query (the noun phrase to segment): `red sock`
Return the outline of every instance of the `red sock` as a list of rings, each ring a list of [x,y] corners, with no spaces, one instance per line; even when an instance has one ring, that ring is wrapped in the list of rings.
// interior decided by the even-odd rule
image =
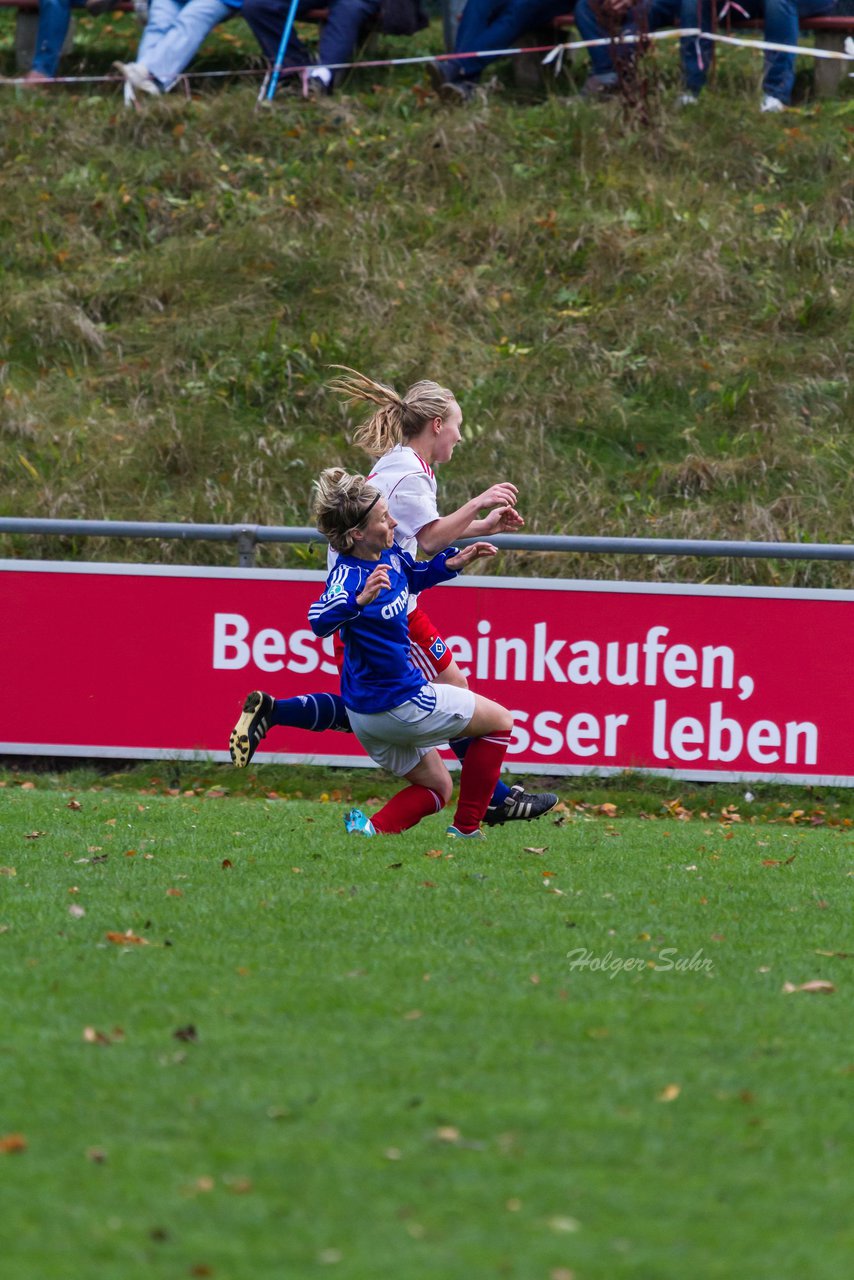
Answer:
[[[510,734],[495,734],[473,740],[467,750],[462,768],[458,803],[453,825],[461,832],[468,833],[478,828],[491,798],[500,773],[501,767],[510,739]]]
[[[442,809],[444,804],[439,795],[430,789],[418,784],[410,784],[394,796],[382,809],[372,816],[372,821],[377,832],[383,834],[399,833],[417,824],[421,819]]]

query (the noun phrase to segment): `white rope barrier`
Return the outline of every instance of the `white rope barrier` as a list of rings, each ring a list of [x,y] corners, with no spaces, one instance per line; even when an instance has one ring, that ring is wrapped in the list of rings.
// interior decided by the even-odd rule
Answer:
[[[847,39],[844,50],[831,50],[799,45],[793,46],[751,38],[729,36],[716,31],[704,31],[698,27],[661,30],[645,34],[625,33],[618,37],[564,42],[556,45],[531,46],[468,52],[436,54],[324,64],[331,71],[356,69],[413,66],[473,59],[493,59],[544,53],[543,66],[559,61],[564,53],[602,46],[637,44],[675,39],[696,38],[757,51],[774,51],[821,59],[854,62],[854,41]],[[124,79],[119,74],[96,76],[59,76],[47,81],[29,82],[22,77],[0,78],[0,86],[14,88],[41,89],[64,85],[107,84],[124,85]],[[239,77],[259,78],[267,76],[277,68],[184,72],[180,78],[184,81]],[[278,67],[281,77],[304,75],[310,67]]]

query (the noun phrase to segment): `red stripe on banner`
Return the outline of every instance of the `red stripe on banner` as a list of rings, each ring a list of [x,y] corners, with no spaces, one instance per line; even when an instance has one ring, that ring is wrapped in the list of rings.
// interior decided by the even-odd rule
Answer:
[[[651,769],[692,777],[735,777],[854,783],[854,684],[849,677],[854,593],[538,580],[468,578],[429,592],[429,613],[475,690],[513,709],[515,725],[506,764],[521,771],[549,773]],[[280,697],[339,689],[331,638],[320,642],[307,627],[307,608],[322,592],[323,573],[0,561],[0,753],[184,757],[197,752],[226,760],[228,735],[248,691],[260,687]],[[273,729],[255,758],[368,764],[352,735]]]

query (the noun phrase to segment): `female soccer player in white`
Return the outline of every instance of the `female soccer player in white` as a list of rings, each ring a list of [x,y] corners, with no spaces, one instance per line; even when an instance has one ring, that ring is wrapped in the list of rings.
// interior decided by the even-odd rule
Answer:
[[[477,537],[520,528],[525,522],[516,510],[517,488],[507,481],[499,481],[444,518],[437,509],[437,486],[433,467],[449,461],[461,437],[462,412],[453,392],[431,381],[416,382],[401,396],[393,389],[342,366],[343,374],[330,385],[349,399],[373,404],[376,410],[354,435],[354,443],[375,459],[368,481],[383,493],[398,528],[398,541],[414,558],[420,550],[428,556],[459,537]],[[276,700],[270,695],[256,690],[247,697],[242,714],[231,735],[230,752],[237,767],[246,766],[265,735],[276,724],[317,730],[350,728],[342,700],[331,694]],[[415,598],[409,600],[410,657],[429,680],[464,688],[468,685],[449,648]],[[510,787],[498,780],[485,817],[487,825],[538,818],[552,809],[559,799],[553,792],[527,793],[520,783]],[[455,739],[450,745],[461,761],[468,747],[467,739]],[[337,555],[330,551],[330,568]]]
[[[366,479],[384,495],[397,526],[396,541],[415,558],[419,551],[429,556],[458,538],[477,538],[520,528],[525,522],[515,508],[519,490],[510,482],[500,481],[443,518],[437,508],[437,484],[433,467],[448,462],[461,439],[462,411],[452,391],[426,379],[411,385],[404,395],[353,370],[344,368],[343,375],[332,382],[332,387],[349,399],[376,405],[371,417],[356,430],[352,441],[375,461]],[[467,681],[442,637],[417,599],[411,598],[409,607],[410,657],[429,680],[467,688]],[[527,794],[519,783],[511,787],[498,780],[485,817],[487,825],[499,825],[509,820],[538,818],[556,806],[558,798],[553,792]],[[463,735],[449,743],[461,762],[468,748],[468,740]]]
[[[309,610],[309,624],[321,638],[339,632],[343,642],[342,693],[353,730],[374,761],[410,783],[370,818],[353,809],[344,821],[348,831],[367,835],[398,833],[444,807],[452,795],[453,782],[435,747],[456,736],[469,736],[470,746],[463,763],[457,809],[448,836],[481,839],[480,824],[499,774],[512,727],[512,715],[507,709],[456,684],[428,682],[411,660],[407,607],[410,596],[454,577],[467,563],[496,553],[492,544],[477,541],[461,551],[452,545],[427,561],[417,562],[394,539],[395,521],[382,494],[362,477],[350,475],[338,467],[326,470],[316,484],[315,518],[337,555],[322,596]]]

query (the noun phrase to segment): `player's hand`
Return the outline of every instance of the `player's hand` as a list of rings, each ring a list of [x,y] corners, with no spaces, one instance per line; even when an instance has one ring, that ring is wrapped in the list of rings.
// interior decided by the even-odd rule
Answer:
[[[487,542],[476,542],[468,546],[446,561],[446,566],[453,570],[460,570],[477,559],[493,557],[498,553],[495,546]]]
[[[479,506],[489,508],[503,506],[515,507],[518,496],[518,491],[515,485],[508,482],[499,482],[482,493],[477,499]]]
[[[507,506],[496,508],[481,520],[482,531],[488,535],[496,533],[517,530],[526,523],[518,512],[512,507]]]
[[[387,566],[380,564],[368,577],[362,590],[356,597],[356,602],[359,607],[363,607],[377,598],[381,591],[389,589],[390,585],[389,571]]]

